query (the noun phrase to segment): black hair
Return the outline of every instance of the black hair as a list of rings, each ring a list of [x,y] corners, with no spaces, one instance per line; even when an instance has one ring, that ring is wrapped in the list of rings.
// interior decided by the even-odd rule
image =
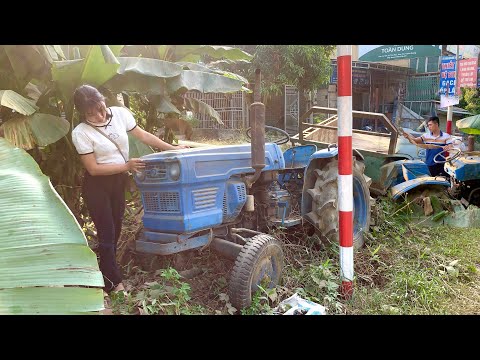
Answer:
[[[75,107],[79,113],[81,121],[84,121],[86,112],[92,109],[96,109],[102,101],[105,101],[105,97],[94,87],[90,85],[82,85],[75,90],[73,98]]]
[[[438,126],[439,124],[439,118],[436,116],[430,116],[428,120],[427,119],[427,123],[431,121],[436,122]]]

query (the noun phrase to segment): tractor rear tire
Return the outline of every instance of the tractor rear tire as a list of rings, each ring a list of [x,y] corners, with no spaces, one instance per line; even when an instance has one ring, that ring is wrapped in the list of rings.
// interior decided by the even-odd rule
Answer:
[[[312,198],[312,207],[306,215],[307,218],[323,236],[327,237],[330,241],[338,243],[339,239],[338,232],[338,160],[332,158],[323,168],[314,170],[316,180],[313,188],[307,190],[307,192]],[[364,231],[368,231],[370,224],[371,211],[369,186],[372,180],[364,174],[364,170],[365,166],[363,162],[354,159],[353,164],[353,236],[354,248],[357,249],[364,245]]]
[[[256,235],[248,240],[241,250],[235,261],[230,280],[229,291],[229,296],[231,304],[239,311],[250,306],[252,301],[252,297],[258,289],[258,286],[267,282],[266,288],[274,288],[279,284],[284,262],[284,257],[282,248],[278,240],[271,236],[266,234]]]

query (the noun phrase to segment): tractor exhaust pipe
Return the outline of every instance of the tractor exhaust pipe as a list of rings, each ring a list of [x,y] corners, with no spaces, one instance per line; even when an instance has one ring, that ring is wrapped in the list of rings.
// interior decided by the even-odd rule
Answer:
[[[251,127],[251,148],[252,166],[255,170],[255,175],[247,177],[246,181],[249,188],[253,185],[260,176],[262,169],[266,166],[265,161],[265,106],[261,101],[261,76],[260,69],[256,69],[255,74],[254,102],[250,106],[250,111]]]

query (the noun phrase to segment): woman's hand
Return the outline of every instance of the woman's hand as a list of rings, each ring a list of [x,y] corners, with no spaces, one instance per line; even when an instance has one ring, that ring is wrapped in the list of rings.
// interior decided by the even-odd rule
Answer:
[[[175,145],[175,149],[186,149],[191,147],[187,145]]]
[[[131,158],[127,163],[127,167],[129,171],[139,171],[145,169],[145,162],[142,160],[138,158]]]

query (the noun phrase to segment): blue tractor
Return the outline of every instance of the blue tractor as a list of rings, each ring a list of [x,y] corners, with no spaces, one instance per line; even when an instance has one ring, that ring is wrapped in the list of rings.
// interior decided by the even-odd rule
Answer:
[[[452,198],[461,200],[462,204],[466,207],[471,204],[476,206],[480,206],[480,153],[476,151],[463,151],[457,148],[447,151],[443,151],[437,154],[434,158],[435,163],[444,164],[444,170],[450,176],[446,177],[440,176],[434,177],[430,176],[428,169],[425,163],[419,160],[402,160],[385,165],[390,167],[388,171],[387,182],[390,189],[390,195],[393,199],[397,199],[411,191],[418,188],[422,188],[426,186],[443,186]]]
[[[265,109],[255,92],[255,102],[250,106],[251,130],[251,144],[167,151],[143,156],[146,166],[145,170],[133,176],[141,194],[144,210],[143,222],[144,228],[143,235],[136,242],[136,251],[150,254],[167,255],[208,246],[235,261],[229,284],[230,303],[239,310],[249,306],[252,297],[259,285],[271,288],[279,284],[284,264],[282,245],[276,238],[268,234],[269,230],[276,227],[287,228],[309,226],[323,238],[338,239],[337,181],[338,151],[335,145],[318,152],[315,145],[294,146],[282,152],[279,145],[291,141],[287,132],[273,127],[284,136],[276,142],[265,143]],[[357,247],[363,245],[363,232],[368,231],[370,219],[370,198],[368,178],[364,177],[364,166],[360,153],[355,153],[353,165],[354,221],[354,242]]]

